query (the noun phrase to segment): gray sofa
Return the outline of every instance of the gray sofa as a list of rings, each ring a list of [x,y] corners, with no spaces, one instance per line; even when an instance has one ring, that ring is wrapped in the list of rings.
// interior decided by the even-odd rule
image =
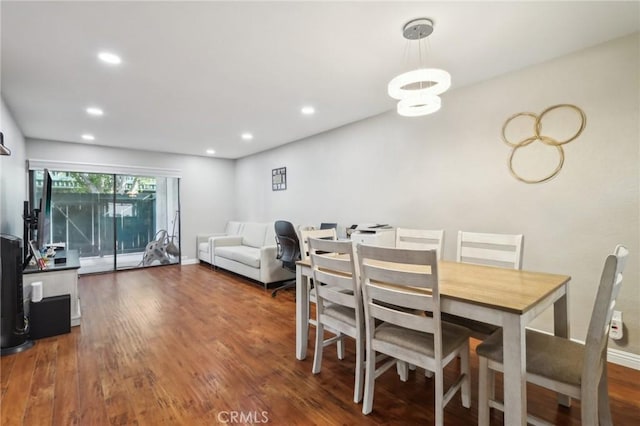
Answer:
[[[198,236],[198,256],[200,260],[210,264],[214,267],[222,268],[260,282],[265,285],[294,278],[295,274],[282,268],[282,263],[276,259],[277,249],[273,222],[267,223],[244,222],[230,221],[227,225],[224,233],[205,235]]]

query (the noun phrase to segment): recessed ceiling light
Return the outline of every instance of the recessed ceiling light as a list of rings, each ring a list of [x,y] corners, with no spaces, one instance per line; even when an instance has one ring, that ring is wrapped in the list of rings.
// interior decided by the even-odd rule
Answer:
[[[215,154],[215,150],[211,149],[207,149],[206,152],[207,154],[211,155]]]
[[[98,54],[98,58],[102,61],[108,64],[113,65],[117,65],[121,63],[122,62],[121,58],[117,55],[110,52],[107,52],[103,51]]]
[[[97,107],[88,107],[87,109],[86,107],[86,111],[89,115],[96,116],[101,116],[104,114],[103,110]]]
[[[314,107],[310,106],[304,106],[301,110],[302,114],[307,115],[311,115],[315,113],[315,111]]]
[[[250,133],[246,132],[242,134],[241,137],[244,140],[251,140],[253,139],[253,135]]]
[[[84,134],[81,136],[83,140],[90,141],[96,140],[95,139],[94,135],[90,134]]]

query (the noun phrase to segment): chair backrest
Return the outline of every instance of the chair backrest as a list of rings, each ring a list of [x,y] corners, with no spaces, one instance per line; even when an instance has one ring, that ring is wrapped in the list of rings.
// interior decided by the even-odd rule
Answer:
[[[356,309],[356,317],[359,321],[362,310],[362,300],[352,241],[327,240],[315,238],[308,238],[309,254],[314,282],[320,310],[322,308],[321,304],[325,301]]]
[[[613,253],[606,258],[589,325],[585,346],[585,357],[583,367],[583,386],[598,385],[602,368],[606,368],[606,354],[611,320],[617,297],[621,288],[623,273],[629,251],[626,247],[618,245]]]
[[[515,269],[521,269],[522,259],[523,235],[480,233],[459,231],[457,243],[457,261],[462,262],[487,265],[508,267]]]
[[[437,252],[437,256],[438,260],[442,259],[444,230],[427,230],[403,228],[396,228],[396,248],[427,250],[435,249]]]
[[[285,221],[277,221],[274,223],[275,237],[278,248],[277,253],[277,259],[281,260],[285,269],[295,270],[295,262],[301,258],[300,251],[300,245],[298,237],[294,227],[292,223]]]
[[[301,258],[304,259],[308,258],[309,254],[309,247],[308,242],[309,238],[315,238],[331,240],[337,240],[337,235],[335,227],[330,229],[320,229],[304,230],[300,230],[300,246]]]
[[[436,360],[442,357],[441,321],[437,255],[436,250],[422,250],[402,249],[372,246],[359,244],[357,250],[367,330],[374,330],[376,319],[406,328],[434,334],[434,346]],[[425,316],[424,311],[432,312],[433,316]]]

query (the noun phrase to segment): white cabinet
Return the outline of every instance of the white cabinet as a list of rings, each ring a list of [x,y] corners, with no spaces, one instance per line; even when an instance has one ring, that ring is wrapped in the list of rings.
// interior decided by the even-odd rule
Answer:
[[[64,264],[53,264],[48,266],[48,269],[44,270],[29,267],[23,273],[23,293],[24,297],[25,313],[29,313],[29,303],[32,289],[31,284],[35,282],[42,282],[43,292],[43,298],[61,295],[70,294],[70,314],[71,326],[76,326],[80,325],[81,312],[80,307],[80,301],[78,293],[78,270],[80,266],[78,256],[77,250],[67,250],[67,262]]]

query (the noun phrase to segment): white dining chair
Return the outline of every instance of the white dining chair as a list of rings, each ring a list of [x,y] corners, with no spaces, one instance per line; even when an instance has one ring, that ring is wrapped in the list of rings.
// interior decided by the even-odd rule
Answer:
[[[309,258],[309,246],[308,242],[309,238],[316,238],[332,240],[337,240],[337,233],[336,229],[317,229],[311,226],[299,228],[299,241],[300,245],[301,259],[304,260]],[[308,286],[309,292],[309,304],[316,304],[316,292],[315,287],[311,282],[311,278],[307,278],[309,281]],[[337,345],[337,355],[340,360],[344,359],[344,345],[342,341],[339,341]],[[315,327],[316,325],[316,319],[312,315],[309,319],[309,324]],[[328,331],[333,332],[332,330],[328,329]]]
[[[345,335],[354,338],[356,343],[356,365],[353,401],[357,403],[362,400],[363,388],[364,358],[364,325],[362,301],[358,274],[351,241],[337,241],[308,238],[312,274],[316,290],[316,334],[313,366],[312,371],[315,375],[321,372],[323,348],[335,342],[341,342]],[[338,333],[330,338],[324,340],[324,332],[326,326],[332,333]]]
[[[308,239],[311,238],[327,239],[332,240],[337,240],[337,232],[335,228],[329,229],[299,229],[299,237],[301,256],[302,260],[309,258],[309,250]]]
[[[526,329],[526,351],[527,381],[565,395],[581,400],[581,420],[583,425],[612,425],[609,403],[607,377],[607,348],[611,319],[616,299],[621,287],[628,250],[622,246],[617,246],[613,254],[607,257],[602,272],[585,344],[578,343],[571,340]],[[489,425],[490,408],[503,409],[503,404],[495,398],[494,384],[496,371],[503,371],[503,358],[502,333],[498,332],[489,338],[475,348],[479,358],[479,425]],[[533,424],[550,424],[530,415],[528,421]]]
[[[470,407],[469,332],[466,328],[441,322],[437,254],[435,250],[417,250],[377,247],[358,244],[357,251],[360,268],[365,317],[366,341],[365,385],[363,407],[363,414],[372,412],[375,380],[398,361],[417,366],[434,372],[435,390],[435,425],[443,425],[444,407],[460,389],[463,407]],[[460,374],[445,393],[443,368],[458,356],[461,360]],[[392,357],[376,368],[379,353]],[[431,317],[424,312],[431,312]]]
[[[524,238],[522,234],[504,234],[482,233],[459,231],[457,241],[457,251],[456,260],[460,262],[517,269],[521,269],[522,263],[522,251]],[[482,340],[499,330],[499,327],[448,313],[443,313],[442,320],[464,326],[470,329],[474,338]]]
[[[426,250],[434,249],[437,253],[437,259],[441,260],[443,251],[444,237],[444,230],[430,230],[406,228],[396,228],[396,239],[395,248]],[[415,366],[407,366],[406,363],[398,362],[398,373],[403,381],[406,381],[408,376],[408,368],[413,370]],[[425,376],[432,377],[433,373],[425,369]]]
[[[337,240],[337,229],[318,229],[312,226],[307,226],[305,227],[300,227],[298,231],[299,237],[301,255],[301,259],[304,260],[309,258],[309,247],[308,242],[309,238],[317,238],[329,240]],[[307,278],[309,281],[308,285],[309,293],[309,303],[316,305],[316,290],[311,278]],[[341,339],[337,344],[337,355],[340,360],[344,359],[344,344]],[[316,325],[316,321],[315,316],[310,316],[309,320],[309,324],[315,327]],[[337,335],[339,333],[329,328],[327,330]]]
[[[522,234],[506,234],[482,233],[458,231],[457,250],[456,260],[459,262],[471,263],[492,266],[498,266],[515,269],[521,269],[522,261],[522,251],[524,238]]]
[[[429,250],[434,248],[437,252],[437,259],[442,260],[444,237],[444,230],[428,230],[404,228],[396,228],[396,248]]]

